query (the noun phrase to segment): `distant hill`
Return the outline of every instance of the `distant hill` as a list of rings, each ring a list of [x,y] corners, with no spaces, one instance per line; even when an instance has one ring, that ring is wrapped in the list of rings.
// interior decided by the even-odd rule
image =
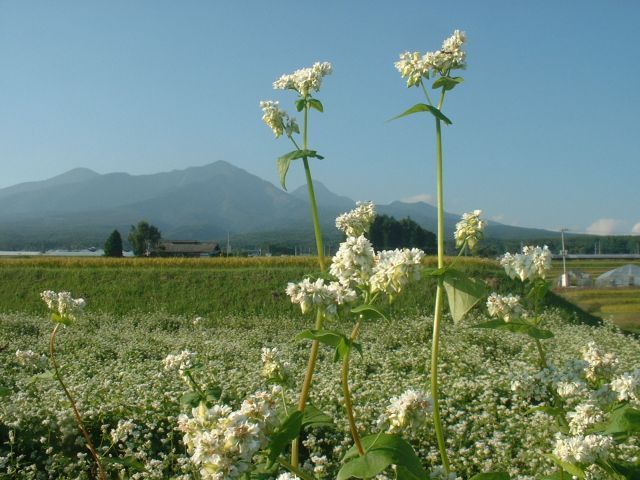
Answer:
[[[296,242],[301,238],[309,239],[312,228],[309,212],[307,186],[303,185],[289,193],[258,177],[225,161],[219,161],[208,165],[148,175],[132,175],[125,173],[100,174],[88,169],[78,168],[44,181],[23,183],[0,190],[0,249],[70,247],[100,245],[115,227],[126,237],[130,225],[144,219],[158,226],[165,238],[206,240],[225,239],[228,233],[237,240],[256,241],[262,238],[278,243]],[[315,182],[314,186],[324,235],[331,241],[339,241],[341,235],[334,227],[335,216],[355,206],[354,200],[335,194],[320,182]],[[388,205],[377,205],[378,212],[400,218],[410,217],[428,230],[436,231],[436,209],[430,204],[394,202]],[[487,228],[486,236],[515,239],[554,236],[553,232],[508,226],[491,222]],[[446,213],[445,226],[448,236],[452,233],[460,216]]]

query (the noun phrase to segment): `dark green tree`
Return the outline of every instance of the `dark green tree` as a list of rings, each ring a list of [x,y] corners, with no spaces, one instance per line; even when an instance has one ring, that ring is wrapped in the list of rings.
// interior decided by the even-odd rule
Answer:
[[[118,230],[114,230],[109,236],[106,240],[104,246],[104,255],[108,257],[123,257],[123,246],[122,239],[121,235]]]
[[[161,232],[153,225],[145,221],[140,221],[136,226],[132,226],[128,238],[135,256],[149,255],[157,246],[161,238]]]
[[[435,234],[424,229],[414,221],[409,218],[406,218],[399,221],[393,217],[385,215],[377,215],[370,229],[369,238],[376,250],[380,250],[402,248],[419,248],[429,254],[436,252],[436,238]]]

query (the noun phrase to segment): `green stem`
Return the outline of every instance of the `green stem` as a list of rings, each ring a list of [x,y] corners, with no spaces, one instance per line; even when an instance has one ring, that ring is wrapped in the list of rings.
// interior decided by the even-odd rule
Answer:
[[[317,359],[319,348],[319,341],[313,340],[312,344],[307,367],[298,405],[298,410],[304,412],[310,389]],[[300,439],[299,437],[292,442],[291,463],[294,467],[297,467],[299,462],[299,455]],[[321,310],[317,309],[315,329],[318,330],[322,328],[324,317]]]
[[[433,403],[433,419],[441,460],[446,473],[450,471],[449,461],[446,451],[446,445],[442,423],[440,418],[438,384],[438,365],[440,325],[442,319],[443,303],[443,280],[439,278],[436,296],[433,330],[431,364],[431,392]],[[442,156],[441,123],[436,117],[436,150],[437,208],[438,217],[437,228],[438,268],[443,268],[444,264],[444,218],[443,195],[443,165]],[[441,109],[445,92],[443,87],[437,109]]]
[[[351,433],[353,439],[360,456],[364,456],[365,452],[358,432],[354,414],[352,401],[348,382],[350,351],[349,349],[343,359],[342,372],[342,383],[345,406]],[[350,337],[350,341],[353,342],[358,335],[361,323],[359,319],[354,327]]]
[[[60,323],[57,322],[51,334],[49,348],[50,356],[55,373],[56,378],[60,384],[65,394],[71,405],[76,422],[85,439],[86,445],[96,463],[100,480],[106,480],[106,476],[104,470],[80,415],[75,402],[71,394],[64,383],[56,361],[55,350],[55,339]]]
[[[278,463],[285,468],[293,473],[300,478],[304,480],[315,480],[314,477],[308,474],[294,465],[288,462],[281,457],[278,458]]]
[[[317,250],[320,269],[323,273],[326,271],[324,256],[323,243],[318,214],[316,201],[311,174],[307,157],[303,157],[303,161],[308,189],[310,205],[311,209]],[[304,114],[303,137],[303,149],[308,150],[308,117],[309,107],[307,102],[305,102]]]
[[[535,340],[536,345],[539,355],[539,359],[540,367],[541,369],[548,368],[548,366],[545,353],[541,343],[539,339],[535,338],[534,340]]]
[[[326,265],[324,259],[324,254],[323,243],[318,214],[317,207],[311,174],[307,157],[303,157],[303,161],[308,190],[316,243],[319,265],[322,272],[326,272]],[[298,404],[298,410],[304,412],[314,372],[318,354],[319,346],[319,342],[315,339],[312,344],[306,372]],[[305,102],[304,114],[303,137],[303,149],[308,150],[308,115],[309,109],[308,102]],[[298,467],[299,459],[300,438],[299,437],[292,442],[291,463],[294,467]],[[322,328],[324,318],[321,310],[317,311],[315,328],[318,330]]]
[[[424,87],[424,83],[421,79],[420,84],[425,95],[429,104],[430,105],[432,106],[433,104],[431,100],[427,90],[425,86]]]

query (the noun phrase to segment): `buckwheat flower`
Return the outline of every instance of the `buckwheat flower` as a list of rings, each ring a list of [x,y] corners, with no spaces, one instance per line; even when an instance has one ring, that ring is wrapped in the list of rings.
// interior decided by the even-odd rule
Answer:
[[[297,283],[289,283],[286,290],[287,295],[289,295],[292,303],[300,305],[303,314],[310,312],[312,308],[320,308],[323,313],[329,317],[336,317],[339,306],[355,301],[357,298],[357,294],[347,286],[341,284],[337,282],[331,282],[326,284],[324,279],[319,279],[313,282],[306,278],[301,282]]]
[[[592,464],[599,460],[604,460],[608,457],[609,451],[614,445],[613,439],[609,436],[601,435],[587,435],[565,436],[557,433],[553,453],[562,461],[573,464]]]
[[[411,281],[416,281],[420,278],[421,264],[424,253],[422,250],[414,248],[410,249],[398,249],[391,251],[383,251],[379,252],[376,258],[376,263],[373,269],[373,274],[370,279],[371,292],[383,292],[392,298],[398,294]]]
[[[335,222],[338,229],[342,231],[349,237],[358,237],[367,233],[376,216],[375,208],[372,202],[356,202],[356,208],[337,217]]]
[[[31,365],[35,364],[40,360],[36,353],[31,350],[26,350],[24,351],[20,350],[16,350],[15,355],[17,363],[23,366]]]
[[[263,347],[261,353],[261,357],[263,364],[262,375],[266,380],[275,382],[279,384],[285,384],[291,379],[289,364],[280,360],[280,353],[277,348],[269,348]]]
[[[317,62],[311,67],[297,70],[291,74],[287,74],[283,75],[273,83],[273,89],[292,89],[297,91],[301,96],[306,97],[312,91],[319,91],[322,82],[322,78],[332,73],[332,65],[328,62]]]
[[[592,403],[586,402],[588,403],[581,403],[575,407],[574,411],[568,413],[567,418],[569,421],[570,433],[574,435],[580,434],[584,434],[589,427],[604,420],[604,416],[602,411],[599,407]]]
[[[86,304],[85,300],[81,298],[73,299],[70,293],[65,291],[57,293],[50,290],[41,292],[41,297],[49,309],[54,314],[58,315],[64,320],[68,320],[75,321],[80,315]]]
[[[400,54],[400,60],[393,64],[400,74],[402,78],[407,78],[407,87],[419,85],[423,77],[429,78],[429,72],[431,64],[427,58],[421,56],[419,52],[407,52]]]
[[[533,280],[537,278],[545,278],[547,272],[551,267],[551,253],[547,246],[541,247],[524,246],[521,253],[512,254],[507,253],[500,258],[500,263],[509,277],[513,279],[518,277],[522,281],[528,280]]]
[[[314,474],[318,477],[322,477],[326,475],[327,471],[328,462],[328,458],[324,455],[320,456],[316,455],[311,455],[310,459],[314,466],[313,469]]]
[[[287,472],[279,475],[276,479],[277,480],[301,480],[295,474],[288,472]]]
[[[164,369],[168,371],[173,370],[178,370],[180,377],[188,383],[189,383],[189,379],[185,371],[192,369],[195,365],[194,361],[197,355],[195,352],[184,351],[177,355],[169,354],[163,361]]]
[[[614,354],[610,353],[603,354],[598,348],[595,342],[589,342],[586,347],[582,349],[583,359],[587,364],[584,370],[585,378],[590,381],[596,381],[599,377],[608,378],[614,373],[618,365],[618,360]]]
[[[119,420],[116,428],[111,430],[110,435],[111,439],[114,444],[120,442],[125,441],[128,436],[132,434],[136,426],[132,420]]]
[[[519,302],[520,298],[519,296],[512,295],[502,296],[494,292],[488,298],[486,303],[489,315],[492,317],[497,317],[509,323],[512,319],[519,318],[522,314],[524,310],[523,309]]]
[[[474,250],[478,242],[482,239],[485,226],[485,222],[480,219],[481,210],[475,210],[472,212],[464,213],[461,220],[456,225],[456,229],[454,235],[457,248],[461,248],[466,245],[470,250]]]
[[[431,397],[420,391],[409,389],[399,396],[391,399],[391,403],[385,410],[378,420],[378,428],[386,428],[388,433],[395,433],[407,429],[416,429],[424,424],[432,408],[432,402]]]
[[[339,283],[346,287],[352,287],[366,285],[373,273],[373,269],[375,262],[375,253],[372,244],[363,234],[357,237],[348,237],[345,242],[341,243],[338,250],[333,258],[329,269],[330,273],[338,279]]]
[[[630,373],[625,373],[613,379],[610,383],[610,387],[612,391],[616,392],[617,400],[622,401],[632,400],[637,402],[640,401],[640,369],[636,369]]]
[[[466,41],[466,33],[456,29],[451,36],[444,41],[441,50],[441,56],[439,64],[440,70],[451,69],[460,69],[465,67],[466,53],[462,50],[462,46]]]
[[[431,470],[429,478],[432,480],[457,480],[457,474],[451,470],[448,474],[442,465],[438,465]]]
[[[285,111],[280,109],[278,101],[261,101],[260,106],[263,112],[262,120],[271,128],[276,138],[280,137],[285,132],[287,136],[291,136],[294,132],[299,134],[299,128],[295,119],[290,117]]]

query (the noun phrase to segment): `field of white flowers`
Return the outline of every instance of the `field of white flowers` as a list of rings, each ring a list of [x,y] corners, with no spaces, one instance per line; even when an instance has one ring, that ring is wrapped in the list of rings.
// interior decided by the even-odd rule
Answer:
[[[58,360],[100,455],[114,460],[105,464],[110,474],[122,478],[198,478],[176,428],[178,414],[189,410],[179,403],[187,388],[177,372],[164,370],[163,359],[186,350],[197,353],[195,374],[206,383],[216,383],[223,388],[222,401],[235,408],[250,392],[267,388],[262,377],[261,347],[277,347],[293,373],[303,371],[308,343],[290,341],[305,326],[300,319],[266,318],[191,319],[150,314],[120,318],[88,315],[58,335]],[[535,399],[536,349],[528,337],[490,330],[473,329],[469,326],[487,318],[471,318],[455,327],[449,319],[444,325],[441,355],[442,411],[452,468],[459,477],[467,478],[481,471],[504,470],[516,478],[532,478],[558,469],[543,454],[554,448],[554,418],[542,412],[529,410],[540,401]],[[50,323],[45,317],[0,314],[0,478],[89,478],[91,460],[59,384],[47,375],[46,355]],[[409,388],[427,389],[431,320],[425,317],[375,321],[362,334],[363,353],[353,355],[351,384],[358,425],[362,431],[375,431],[377,420],[391,399]],[[345,451],[352,445],[339,382],[339,364],[333,362],[333,351],[322,347],[310,402],[336,419],[336,424],[306,436],[300,461],[318,478],[334,478]],[[592,327],[565,323],[556,312],[545,313],[545,324],[556,336],[545,343],[550,361],[558,366],[583,356],[582,349],[593,340],[601,351],[614,353],[619,360],[618,371],[631,371],[640,364],[640,345],[636,338],[623,335],[611,327]],[[440,461],[430,420],[417,430],[404,432],[430,471]],[[628,460],[637,460],[640,448],[632,438],[623,449]],[[295,401],[301,377],[284,393],[291,403]]]

